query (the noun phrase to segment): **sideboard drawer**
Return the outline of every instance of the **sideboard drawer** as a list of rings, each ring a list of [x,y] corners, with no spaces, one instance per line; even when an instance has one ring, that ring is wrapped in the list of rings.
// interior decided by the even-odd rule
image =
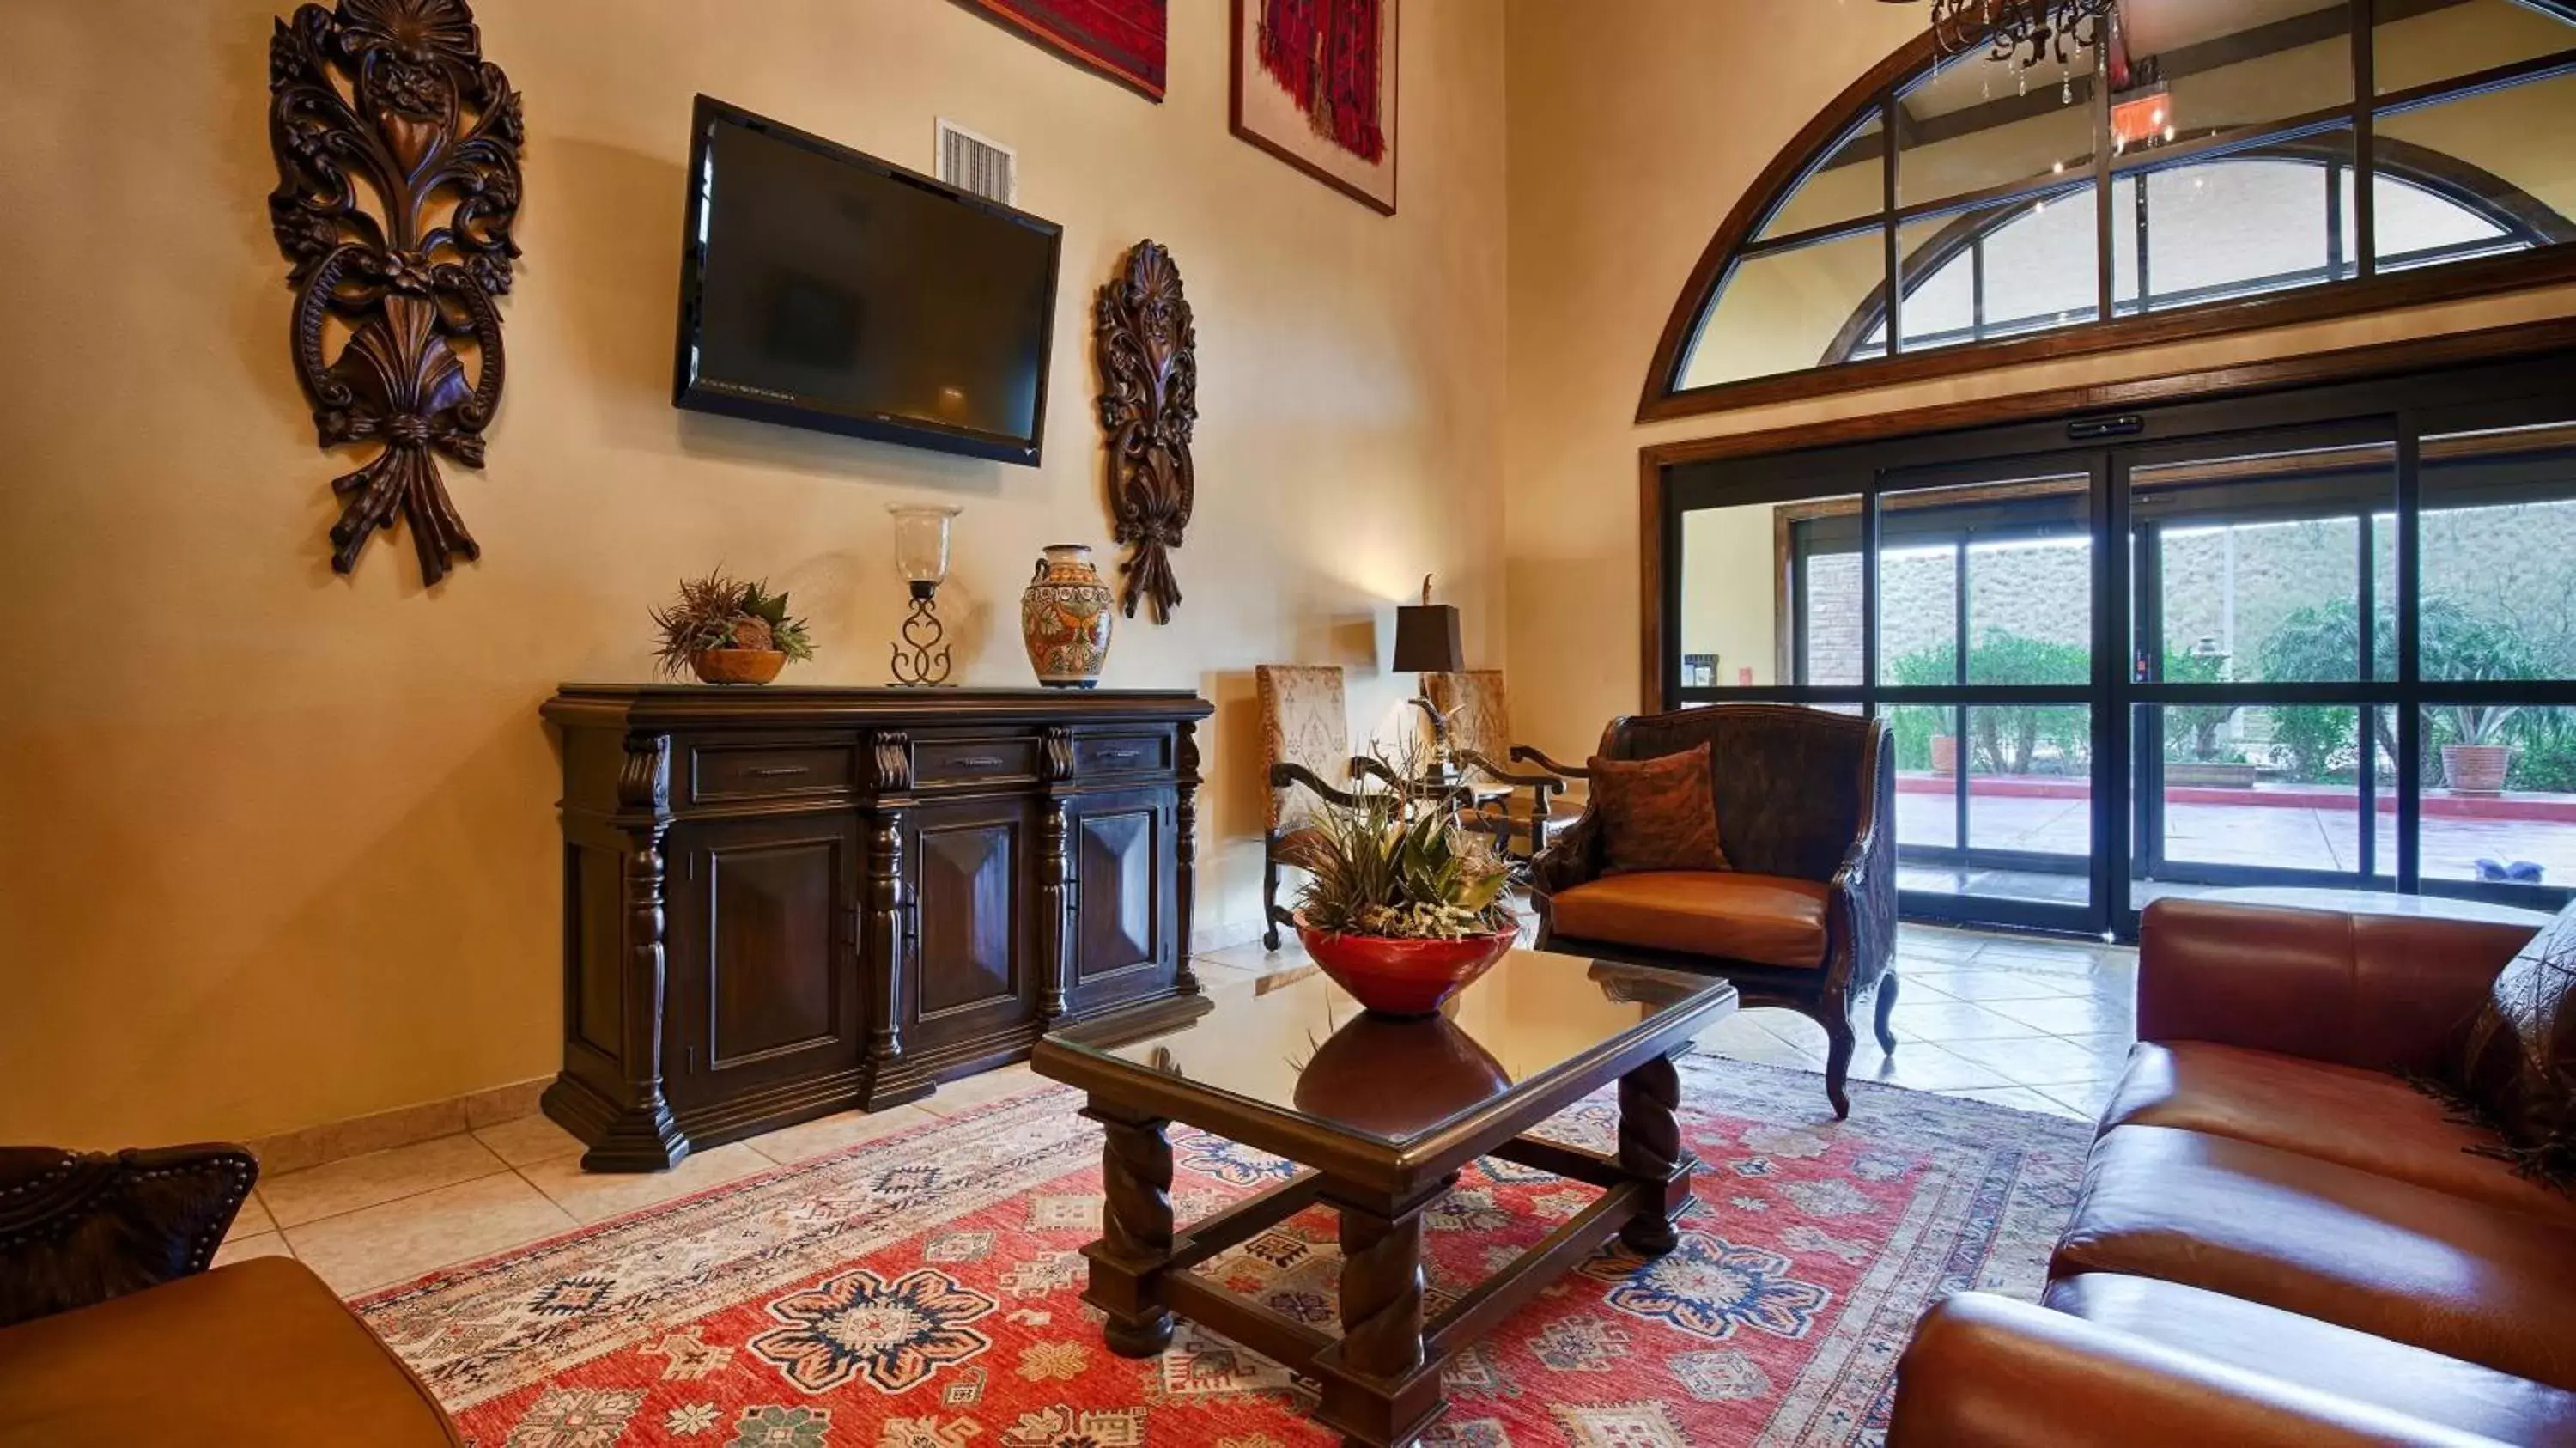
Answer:
[[[1168,772],[1171,767],[1171,742],[1169,733],[1151,733],[1088,735],[1077,738],[1074,744],[1074,765],[1077,776],[1088,776]]]
[[[993,781],[1027,781],[1037,778],[1039,742],[1034,736],[968,738],[916,738],[913,743],[913,766],[915,782],[922,785]]]
[[[851,747],[833,743],[764,744],[698,743],[690,749],[690,798],[695,803],[845,792],[851,787]]]

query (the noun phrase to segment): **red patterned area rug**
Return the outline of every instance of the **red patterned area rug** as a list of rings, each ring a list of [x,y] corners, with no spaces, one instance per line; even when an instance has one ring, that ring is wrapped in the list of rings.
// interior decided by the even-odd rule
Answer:
[[[1187,1326],[1156,1362],[1112,1356],[1078,1295],[1099,1213],[1098,1137],[1071,1090],[1050,1086],[961,1117],[666,1205],[362,1299],[361,1314],[413,1364],[481,1448],[591,1448],[664,1443],[736,1448],[1299,1448],[1337,1441],[1307,1419],[1309,1388],[1274,1364]],[[1705,1165],[1680,1249],[1650,1264],[1609,1251],[1584,1265],[1455,1362],[1445,1378],[1449,1405],[1425,1444],[1593,1448],[1874,1442],[1884,1431],[1894,1362],[1918,1313],[1944,1292],[1974,1286],[2032,1298],[2070,1208],[2088,1131],[2077,1122],[1905,1090],[1858,1086],[1851,1120],[1833,1123],[1814,1075],[1707,1057],[1683,1061],[1685,1138]],[[1593,1190],[1508,1163],[1485,1161],[1426,1217],[1435,1307],[1581,1209]],[[1303,1320],[1330,1325],[1337,1266],[1331,1217],[1305,1214],[1201,1268]],[[1182,1222],[1290,1174],[1285,1162],[1176,1128],[1174,1200]],[[1544,1134],[1599,1150],[1612,1147],[1616,1107],[1606,1092],[1557,1117]]]

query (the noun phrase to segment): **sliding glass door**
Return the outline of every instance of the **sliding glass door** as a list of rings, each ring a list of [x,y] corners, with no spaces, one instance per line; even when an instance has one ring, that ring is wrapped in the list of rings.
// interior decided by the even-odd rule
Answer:
[[[2153,899],[2237,887],[2370,889],[2449,894],[2555,909],[2576,885],[2576,356],[2543,363],[1672,468],[1662,476],[1659,696],[1673,706],[1765,699],[1884,716],[1894,726],[1900,895],[1909,918],[2120,934]]]
[[[1888,473],[1877,491],[1878,665],[1874,703],[1893,723],[1899,758],[1897,817],[1900,889],[1919,918],[1979,920],[2079,930],[2103,928],[2096,895],[2097,817],[2095,558],[2098,456],[2077,456]]]
[[[2396,874],[2393,712],[2398,674],[2395,632],[2396,448],[2391,419],[2119,453],[2116,459],[2130,542],[2130,698],[2133,708],[2131,909],[2160,896],[2242,885],[2387,888]]]

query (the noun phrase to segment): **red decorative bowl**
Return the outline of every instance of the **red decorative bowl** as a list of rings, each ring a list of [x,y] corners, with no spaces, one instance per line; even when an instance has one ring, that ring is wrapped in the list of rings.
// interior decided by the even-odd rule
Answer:
[[[1517,930],[1454,940],[1418,940],[1352,935],[1318,930],[1300,921],[1297,927],[1300,940],[1315,963],[1368,1010],[1391,1016],[1421,1016],[1435,1013],[1444,1002],[1481,976],[1515,946]]]

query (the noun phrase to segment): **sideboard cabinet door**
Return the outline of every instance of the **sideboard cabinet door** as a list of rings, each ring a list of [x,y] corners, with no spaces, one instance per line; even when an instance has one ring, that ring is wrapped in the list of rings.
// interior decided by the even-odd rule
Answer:
[[[914,915],[905,1038],[912,1053],[934,1073],[979,1056],[980,1043],[1024,1029],[1037,1018],[1039,988],[1035,931],[1036,805],[1029,797],[1004,797],[921,805],[911,811],[905,856],[911,877]],[[1025,1032],[1014,1044],[1025,1048]]]
[[[1068,986],[1073,1013],[1084,1014],[1162,992],[1171,985],[1177,958],[1173,792],[1166,787],[1076,797],[1069,806],[1068,847],[1073,873]]]
[[[669,878],[669,1032],[662,1049],[669,1097],[682,1109],[858,1067],[864,1038],[851,930],[859,860],[857,821],[854,814],[831,813],[756,819],[684,822],[672,831]]]

